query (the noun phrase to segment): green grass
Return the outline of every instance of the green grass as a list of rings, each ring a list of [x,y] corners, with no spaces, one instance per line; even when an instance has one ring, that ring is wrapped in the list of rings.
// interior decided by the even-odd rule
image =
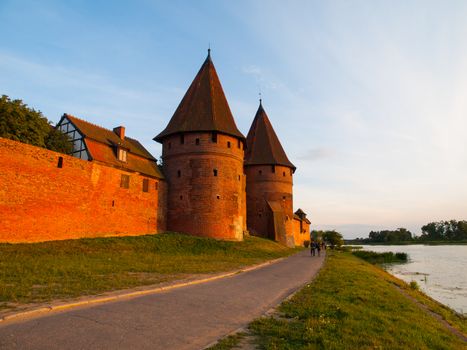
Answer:
[[[228,350],[238,348],[240,344],[240,341],[245,337],[245,333],[235,333],[237,334],[230,335],[226,337],[221,339],[214,345],[206,349],[207,350]]]
[[[395,253],[391,252],[378,252],[362,250],[352,251],[352,254],[370,263],[375,264],[401,263],[407,262],[408,258],[407,253],[399,252]]]
[[[157,283],[178,279],[193,274],[201,274],[225,271],[292,254],[298,249],[290,249],[272,241],[254,237],[249,238],[242,242],[230,242],[171,233],[130,237],[100,238],[58,241],[30,244],[0,244],[0,309],[14,307],[19,303],[41,302],[50,300],[96,294],[101,292]]]
[[[254,321],[249,328],[261,349],[464,349],[467,345],[453,335],[438,321],[424,311],[414,302],[401,294],[398,288],[403,288],[409,295],[417,295],[417,299],[426,305],[434,304],[429,308],[435,311],[444,310],[447,319],[459,329],[465,329],[466,319],[458,315],[400,281],[383,270],[345,252],[328,252],[326,264],[315,280],[300,291],[291,299],[283,303],[279,308],[279,317],[265,317]]]

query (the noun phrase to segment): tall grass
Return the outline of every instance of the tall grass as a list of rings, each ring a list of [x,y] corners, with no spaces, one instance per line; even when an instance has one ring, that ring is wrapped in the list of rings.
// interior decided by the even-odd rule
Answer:
[[[391,252],[378,252],[362,250],[352,251],[352,255],[356,256],[373,264],[401,263],[408,262],[408,256],[406,253],[400,252],[395,253]]]

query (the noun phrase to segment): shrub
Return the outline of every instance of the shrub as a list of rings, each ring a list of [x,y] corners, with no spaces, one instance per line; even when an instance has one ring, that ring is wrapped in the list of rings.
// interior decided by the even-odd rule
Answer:
[[[405,262],[408,260],[408,256],[406,253],[402,253],[384,252],[379,253],[372,251],[358,250],[351,253],[356,256],[373,264],[396,263],[401,262]]]

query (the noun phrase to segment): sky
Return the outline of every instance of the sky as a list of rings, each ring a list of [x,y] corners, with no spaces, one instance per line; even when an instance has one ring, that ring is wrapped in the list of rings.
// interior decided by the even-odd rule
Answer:
[[[258,95],[261,91],[264,107],[290,159],[298,167],[294,177],[294,206],[307,212],[314,229],[337,229],[346,238],[367,237],[370,230],[406,228],[419,235],[422,225],[434,221],[467,218],[467,15],[467,1],[379,1],[226,1],[151,1],[147,0],[119,1],[86,0],[50,1],[0,0],[0,94],[22,100],[56,123],[65,112],[110,129],[124,124],[128,136],[138,139],[157,159],[161,153],[160,145],[152,140],[166,125],[207,55],[208,46],[238,127],[246,136],[258,106]]]

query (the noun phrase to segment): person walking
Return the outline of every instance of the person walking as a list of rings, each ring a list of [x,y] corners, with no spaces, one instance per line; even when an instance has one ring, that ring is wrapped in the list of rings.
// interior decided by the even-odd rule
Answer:
[[[316,242],[312,241],[310,243],[310,250],[311,256],[315,256],[315,243]]]
[[[317,242],[316,245],[317,252],[318,254],[318,258],[320,256],[321,246],[321,244]]]

